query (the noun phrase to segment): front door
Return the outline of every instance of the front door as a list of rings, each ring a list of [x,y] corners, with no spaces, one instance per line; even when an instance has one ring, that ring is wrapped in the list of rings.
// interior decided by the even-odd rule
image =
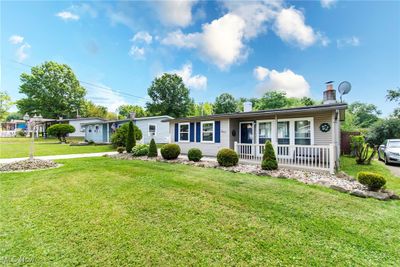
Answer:
[[[240,125],[240,143],[251,144],[253,143],[253,123],[251,122],[241,122]]]

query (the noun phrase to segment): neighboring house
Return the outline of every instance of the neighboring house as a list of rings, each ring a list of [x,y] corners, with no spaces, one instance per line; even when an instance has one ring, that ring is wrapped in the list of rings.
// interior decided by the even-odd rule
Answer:
[[[333,172],[339,164],[340,146],[340,121],[344,119],[344,112],[348,104],[336,103],[335,90],[333,90],[332,84],[328,84],[328,88],[324,93],[324,104],[322,105],[259,111],[252,111],[247,102],[245,112],[194,117],[170,119],[166,120],[170,123],[170,130],[171,142],[179,144],[182,153],[187,153],[190,148],[200,148],[205,156],[215,156],[221,148],[231,148],[237,152],[241,161],[257,162],[261,161],[266,141],[271,141],[275,149],[279,166],[291,166],[319,170],[326,170]]]
[[[98,123],[106,121],[107,120],[97,117],[90,117],[86,118],[80,117],[82,118],[64,119],[60,119],[56,122],[63,123],[67,123],[75,127],[75,132],[68,135],[70,137],[84,137],[85,135],[85,131],[81,124],[94,123]]]
[[[168,119],[173,119],[169,116],[156,116],[152,117],[145,117],[137,118],[133,119],[133,123],[141,130],[143,136],[141,140],[138,140],[139,143],[149,143],[152,137],[154,138],[156,143],[170,143],[169,134],[169,123],[161,121]],[[96,143],[110,143],[112,133],[124,123],[128,123],[132,119],[125,119],[123,120],[115,120],[105,121],[94,123],[83,123],[81,124],[84,129],[85,135],[85,140],[89,141],[93,141]]]
[[[27,130],[27,126],[25,121],[23,120],[14,120],[14,119],[8,122],[2,122],[1,124],[1,128],[0,137],[15,137],[17,132],[20,131],[25,131]]]

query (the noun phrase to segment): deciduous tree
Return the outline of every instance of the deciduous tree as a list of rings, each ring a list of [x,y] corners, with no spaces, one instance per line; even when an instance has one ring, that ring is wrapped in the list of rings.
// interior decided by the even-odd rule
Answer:
[[[155,78],[151,85],[148,89],[148,94],[151,99],[151,102],[146,102],[147,111],[153,115],[168,115],[174,117],[184,117],[189,115],[191,106],[193,102],[189,95],[189,90],[183,82],[181,77],[175,74],[170,74],[164,73],[161,77]]]
[[[214,105],[214,109],[213,110],[215,114],[232,113],[238,111],[238,107],[237,102],[234,97],[230,94],[226,93],[224,93],[222,94],[216,98]]]
[[[12,100],[11,102],[11,98],[6,91],[0,91],[0,121],[4,120],[7,116],[8,115],[8,111],[11,107],[13,104]]]
[[[50,61],[31,68],[31,73],[22,73],[20,77],[21,83],[19,90],[20,93],[27,96],[17,101],[17,107],[22,114],[27,113],[32,114],[36,112],[41,114],[47,118],[56,118],[61,117],[70,118],[75,116],[76,110],[80,110],[84,102],[86,91],[80,84],[71,68],[67,65]]]

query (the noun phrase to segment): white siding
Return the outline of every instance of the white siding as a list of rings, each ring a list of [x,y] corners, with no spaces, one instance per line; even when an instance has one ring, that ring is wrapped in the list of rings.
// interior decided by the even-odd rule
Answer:
[[[156,143],[169,143],[169,122],[163,122],[161,121],[167,118],[165,117],[161,117],[163,118],[143,119],[139,119],[134,121],[134,122],[142,132],[143,137],[140,141],[140,143],[146,143],[144,144],[150,143],[152,136],[149,135],[149,130],[148,132],[149,124],[157,125],[156,126],[156,134],[154,137]]]
[[[68,135],[71,137],[85,137],[85,132],[83,131],[81,131],[81,124],[84,123],[101,123],[102,121],[103,120],[94,119],[90,120],[70,120],[68,123],[73,126],[74,126],[75,130],[75,132]]]

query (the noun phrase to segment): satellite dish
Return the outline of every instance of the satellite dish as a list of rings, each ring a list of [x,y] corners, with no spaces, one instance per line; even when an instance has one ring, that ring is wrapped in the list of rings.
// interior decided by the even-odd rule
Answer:
[[[342,103],[342,96],[348,94],[351,90],[351,86],[350,82],[346,81],[344,81],[340,83],[338,87],[338,90],[340,94],[340,99]]]

